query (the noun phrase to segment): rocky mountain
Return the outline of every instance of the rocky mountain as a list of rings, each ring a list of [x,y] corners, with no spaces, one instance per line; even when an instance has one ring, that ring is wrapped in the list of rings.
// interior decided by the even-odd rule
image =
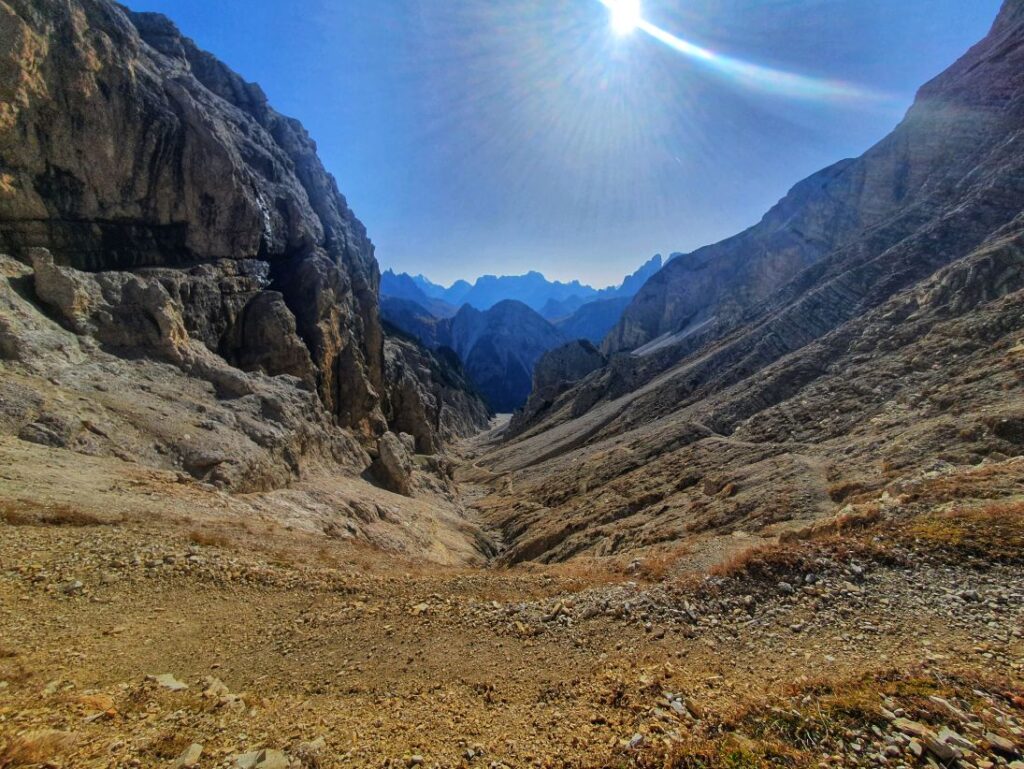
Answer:
[[[317,157],[315,144],[299,123],[274,111],[261,90],[197,47],[163,16],[129,11],[106,0],[12,0],[1,7],[0,120],[0,285],[0,430],[26,441],[177,470],[236,491],[279,488],[328,466],[357,474],[378,463],[382,444],[405,446],[395,430],[412,435],[415,451],[434,452],[447,439],[486,424],[486,409],[427,354],[403,342],[387,343],[378,312],[379,273],[370,239]]]
[[[576,281],[568,282],[550,281],[536,270],[520,276],[502,276],[484,275],[471,284],[461,279],[448,288],[433,283],[421,275],[411,276],[406,273],[396,274],[390,269],[383,274],[380,288],[382,296],[404,299],[415,302],[428,310],[437,317],[447,317],[454,314],[454,309],[466,303],[480,310],[487,310],[503,300],[515,300],[527,305],[550,321],[564,320],[588,303],[614,298],[633,296],[647,280],[662,267],[662,255],[655,255],[620,284],[599,290]]]
[[[534,365],[545,352],[568,341],[559,331],[535,312],[520,302],[505,299],[486,311],[480,311],[467,304],[451,319],[450,334],[450,347],[458,354],[470,379],[494,411],[501,413],[511,412],[522,406],[530,392]]]
[[[647,282],[603,345],[612,358],[518,426],[518,437],[477,462],[498,478],[515,478],[513,495],[495,481],[495,494],[480,506],[510,544],[505,560],[558,560],[586,553],[601,555],[685,538],[701,538],[711,550],[734,535],[772,536],[839,512],[859,499],[896,496],[920,478],[1024,455],[1024,380],[1020,377],[1024,312],[1024,2],[1007,1],[989,35],[944,73],[922,88],[912,109],[892,134],[858,159],[843,161],[801,183],[755,227],[739,236],[671,261]]]
[[[631,304],[632,296],[597,300],[583,304],[568,316],[554,321],[554,325],[567,337],[577,339],[584,339],[599,345],[612,329],[616,326],[624,311]]]
[[[380,294],[382,300],[393,299],[411,302],[425,309],[438,318],[452,317],[458,310],[459,304],[452,304],[441,297],[428,294],[421,285],[423,278],[416,279],[405,273],[397,274],[391,270],[387,270],[381,275]]]
[[[898,129],[858,159],[841,161],[798,184],[759,224],[732,238],[674,259],[644,286],[604,344],[605,352],[636,350],[645,345],[675,343],[692,334],[721,334],[741,323],[753,309],[803,274],[805,287],[843,271],[847,263],[874,260],[879,270],[886,251],[909,237],[951,238],[957,247],[950,254],[935,254],[931,265],[938,266],[994,231],[991,219],[977,220],[961,214],[957,220],[968,227],[958,234],[947,215],[961,202],[1001,208],[995,216],[1004,220],[1013,212],[1013,201],[988,200],[992,186],[1012,183],[1014,169],[1000,168],[1009,150],[1003,145],[1015,126],[1012,97],[1018,78],[998,56],[1013,54],[1015,4],[1009,3],[991,37],[958,64],[922,88],[914,105]],[[860,296],[839,297],[840,311],[857,306]],[[905,285],[913,276],[900,274],[893,279]]]

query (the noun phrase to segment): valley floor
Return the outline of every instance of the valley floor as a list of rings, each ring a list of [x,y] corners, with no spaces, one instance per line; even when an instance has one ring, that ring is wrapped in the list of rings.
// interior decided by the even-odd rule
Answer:
[[[6,468],[0,526],[0,767],[94,767],[627,766],[736,767],[777,766],[1003,766],[1024,759],[1024,504],[1012,494],[985,501],[984,489],[1020,488],[1024,462],[1012,461],[927,480],[902,507],[819,528],[790,543],[740,554],[704,575],[650,560],[620,567],[589,561],[499,570],[426,564],[262,519],[232,520],[227,496],[194,492],[168,514],[127,515],[117,508],[147,510],[157,492],[144,483],[115,485],[108,516],[46,498],[46,487],[16,480],[24,466]]]

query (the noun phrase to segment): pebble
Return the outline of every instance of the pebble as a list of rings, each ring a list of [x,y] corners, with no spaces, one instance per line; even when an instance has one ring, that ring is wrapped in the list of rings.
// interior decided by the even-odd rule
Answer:
[[[197,766],[204,749],[203,744],[193,743],[185,749],[177,759],[175,765],[176,769],[191,769]]]

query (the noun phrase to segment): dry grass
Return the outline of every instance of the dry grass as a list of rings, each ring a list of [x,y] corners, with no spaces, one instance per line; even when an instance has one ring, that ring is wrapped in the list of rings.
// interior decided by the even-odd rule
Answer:
[[[977,508],[960,509],[950,512],[920,516],[908,524],[901,532],[902,536],[931,550],[961,557],[970,557],[1014,563],[1024,562],[1024,500],[991,503]]]
[[[747,548],[734,553],[724,560],[709,569],[710,575],[725,578],[732,578],[754,572],[764,572],[769,561],[773,562],[779,560],[782,553],[782,547],[778,545],[759,545]]]
[[[69,751],[75,743],[75,737],[70,733],[52,730],[47,730],[28,734],[13,738],[0,749],[0,769],[12,769],[20,767],[47,765],[59,756]]]
[[[1,501],[0,506],[0,520],[10,526],[50,526],[83,527],[119,524],[120,519],[103,519],[93,514],[68,505],[60,504],[42,508],[18,501]]]
[[[198,529],[194,529],[189,532],[188,539],[190,543],[202,546],[228,548],[231,542],[229,538],[221,533]]]
[[[688,555],[692,554],[692,549],[686,545],[678,545],[665,550],[661,550],[646,557],[641,560],[636,570],[636,575],[649,582],[660,582],[664,581],[675,573],[680,562]]]

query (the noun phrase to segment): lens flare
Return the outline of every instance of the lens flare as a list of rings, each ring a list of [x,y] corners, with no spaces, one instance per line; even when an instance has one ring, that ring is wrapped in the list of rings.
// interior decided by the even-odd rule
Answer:
[[[641,0],[610,0],[607,4],[610,12],[612,29],[617,36],[624,36],[635,32],[642,21]]]
[[[598,0],[611,12],[613,29],[619,35],[638,30],[711,70],[745,87],[795,99],[846,102],[886,102],[892,100],[892,96],[842,81],[815,78],[755,64],[705,48],[662,29],[642,17],[639,3],[625,0]]]

